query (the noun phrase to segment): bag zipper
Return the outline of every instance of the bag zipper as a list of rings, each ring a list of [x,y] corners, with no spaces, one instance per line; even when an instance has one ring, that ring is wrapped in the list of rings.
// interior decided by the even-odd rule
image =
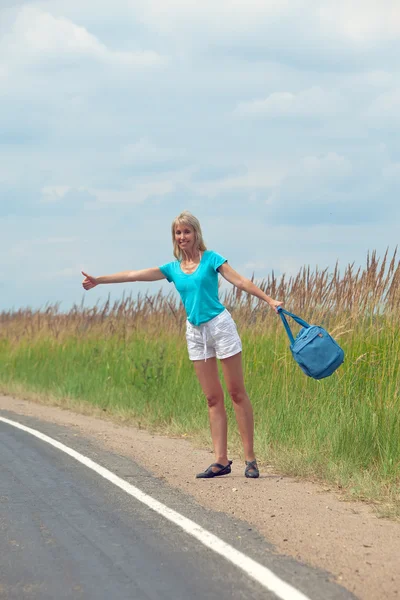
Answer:
[[[305,346],[319,335],[319,330],[316,330],[313,335],[299,343],[297,347],[295,349],[294,347],[296,343],[296,341],[292,346],[292,350],[295,350],[293,351],[298,352],[305,347]],[[307,332],[307,336],[309,335]]]

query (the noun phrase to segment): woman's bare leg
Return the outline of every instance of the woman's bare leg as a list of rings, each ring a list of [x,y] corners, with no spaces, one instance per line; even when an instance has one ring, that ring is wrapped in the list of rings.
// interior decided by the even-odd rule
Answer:
[[[246,462],[255,460],[254,447],[253,448],[254,438],[254,422],[252,405],[245,389],[242,364],[242,355],[239,353],[231,357],[221,360],[223,372],[226,384],[233,403],[236,418],[243,445],[245,458]]]
[[[206,361],[193,361],[195,371],[207,400],[212,441],[215,455],[216,462],[225,466],[229,463],[227,456],[227,420],[224,402],[224,395],[219,376],[216,358],[211,358]],[[213,470],[218,471],[215,467]]]

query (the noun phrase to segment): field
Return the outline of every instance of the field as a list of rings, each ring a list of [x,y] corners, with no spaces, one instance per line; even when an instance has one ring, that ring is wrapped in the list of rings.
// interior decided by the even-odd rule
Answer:
[[[223,294],[223,301],[234,317],[242,338],[246,385],[254,407],[256,425],[255,440],[258,458],[287,474],[319,479],[344,490],[347,495],[375,502],[381,514],[400,516],[400,265],[395,254],[378,258],[373,251],[367,258],[365,267],[357,269],[351,264],[341,273],[338,265],[333,271],[304,268],[294,277],[269,278],[257,283],[271,296],[284,301],[287,309],[300,315],[309,322],[325,326],[346,351],[346,361],[332,377],[319,381],[308,379],[292,359],[286,334],[278,316],[265,305],[236,290]],[[67,313],[61,313],[56,305],[40,311],[25,310],[0,314],[0,387],[3,392],[18,394],[86,411],[100,411],[138,426],[191,438],[197,443],[210,444],[206,404],[187,356],[185,341],[185,315],[175,296],[134,296],[93,308],[75,307]],[[226,398],[230,427],[230,447],[232,452],[241,452],[230,399]]]

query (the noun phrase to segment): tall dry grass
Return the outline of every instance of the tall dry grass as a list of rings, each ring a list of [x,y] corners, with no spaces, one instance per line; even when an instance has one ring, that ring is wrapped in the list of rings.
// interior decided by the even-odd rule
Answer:
[[[336,328],[338,323],[351,325],[380,316],[400,322],[400,262],[397,258],[397,247],[392,256],[386,251],[382,259],[376,256],[376,251],[368,253],[365,267],[355,268],[354,263],[348,264],[341,274],[338,262],[330,274],[328,268],[311,270],[310,266],[303,266],[295,276],[277,278],[274,273],[256,283],[268,295],[283,301],[288,310],[302,315],[304,319],[316,322],[332,323]],[[162,331],[168,333],[180,333],[184,327],[186,318],[182,305],[174,292],[164,295],[161,291],[154,295],[144,294],[140,291],[113,303],[109,299],[103,304],[88,308],[77,304],[67,313],[60,312],[58,303],[39,310],[26,308],[15,311],[4,311],[0,313],[0,338],[15,342],[50,335],[55,341],[71,335],[85,337],[89,334],[100,334],[128,339],[131,334],[139,330],[152,335]],[[242,328],[252,327],[255,322],[265,330],[275,326],[264,304],[235,288],[222,294],[222,302],[232,313]]]

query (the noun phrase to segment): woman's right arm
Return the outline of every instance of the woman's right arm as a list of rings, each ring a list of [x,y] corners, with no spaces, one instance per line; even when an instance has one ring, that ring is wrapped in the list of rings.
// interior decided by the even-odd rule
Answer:
[[[165,279],[165,274],[157,267],[136,271],[126,271],[104,276],[94,277],[82,271],[85,278],[82,284],[85,290],[91,289],[97,285],[101,284],[120,283],[143,281],[155,281]]]

